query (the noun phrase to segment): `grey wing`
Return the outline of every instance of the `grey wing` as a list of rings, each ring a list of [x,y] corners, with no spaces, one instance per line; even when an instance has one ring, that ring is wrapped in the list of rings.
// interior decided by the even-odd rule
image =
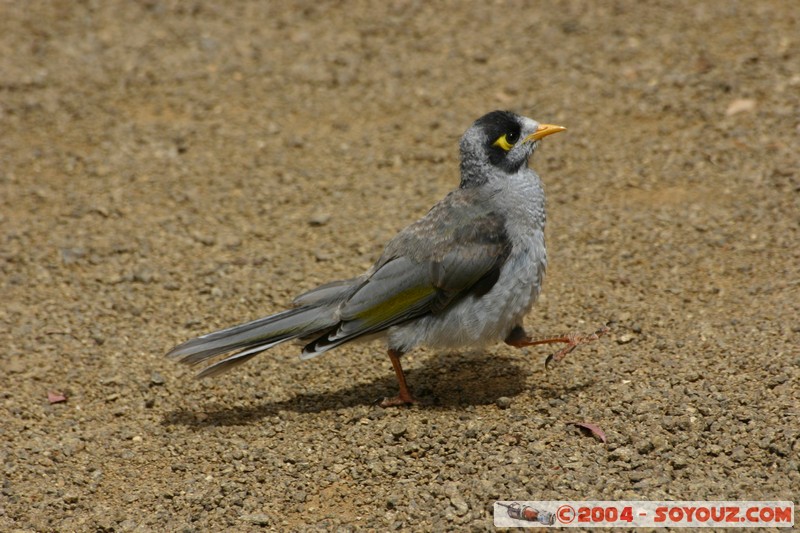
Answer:
[[[501,269],[512,247],[505,230],[505,221],[502,216],[463,196],[466,192],[460,190],[454,192],[430,211],[427,216],[404,230],[387,245],[385,252],[362,283],[342,305],[339,310],[340,322],[336,328],[306,346],[303,353],[306,359],[355,338],[375,333],[425,314],[441,312],[458,299],[470,294],[479,296],[489,291],[497,280]]]
[[[473,189],[457,189],[433,208],[425,217],[402,232],[388,244],[383,259],[398,256],[405,256],[421,263],[427,264],[430,270],[432,285],[455,297],[465,291],[487,292],[494,283],[511,250],[511,243],[506,230],[505,216],[487,206],[485,200]]]
[[[364,276],[344,280],[334,281],[321,285],[302,294],[294,298],[293,303],[296,306],[316,306],[320,305],[331,304],[345,299],[357,289],[366,277]]]

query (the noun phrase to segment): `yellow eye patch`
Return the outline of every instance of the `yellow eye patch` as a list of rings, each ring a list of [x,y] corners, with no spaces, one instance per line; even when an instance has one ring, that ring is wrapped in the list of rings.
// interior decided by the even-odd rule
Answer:
[[[510,143],[507,137],[508,134],[504,134],[498,138],[493,144],[493,146],[496,146],[507,152],[514,146]]]

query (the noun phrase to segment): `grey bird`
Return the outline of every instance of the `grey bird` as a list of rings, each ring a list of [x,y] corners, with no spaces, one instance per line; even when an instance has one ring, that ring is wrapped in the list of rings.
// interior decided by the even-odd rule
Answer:
[[[213,376],[228,370],[277,345],[297,338],[305,343],[300,359],[310,359],[350,341],[384,337],[399,386],[399,395],[382,401],[383,407],[416,403],[407,385],[400,360],[401,355],[419,346],[443,349],[480,347],[500,340],[516,347],[563,342],[567,346],[547,359],[559,360],[578,345],[596,339],[604,330],[587,335],[574,334],[533,340],[523,329],[523,319],[539,296],[547,264],[545,244],[545,197],[541,179],[527,164],[543,137],[563,131],[564,127],[541,123],[507,111],[494,111],[476,120],[460,140],[460,186],[435,205],[424,217],[402,230],[386,246],[382,255],[364,275],[322,285],[295,298],[291,309],[261,319],[191,339],[175,347],[167,354],[193,366],[223,354],[231,354],[203,369],[197,377]]]

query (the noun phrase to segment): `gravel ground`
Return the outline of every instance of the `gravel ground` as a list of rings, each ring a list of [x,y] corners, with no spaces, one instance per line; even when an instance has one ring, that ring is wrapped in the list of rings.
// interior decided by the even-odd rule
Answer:
[[[139,2],[1,2],[0,7],[0,411],[0,529],[12,531],[180,531],[361,528],[413,530],[489,530],[494,499],[796,499],[800,489],[800,19],[793,2],[560,2],[556,4],[396,2],[221,3],[148,0]],[[582,348],[545,374],[546,351],[495,346],[473,353],[414,352],[405,358],[410,385],[424,402],[411,408],[381,409],[373,401],[397,390],[390,363],[379,343],[350,346],[309,362],[298,361],[296,346],[282,346],[222,378],[196,382],[192,371],[162,357],[169,347],[192,336],[278,311],[300,290],[366,270],[395,232],[421,215],[458,182],[457,139],[477,116],[504,107],[569,129],[547,140],[533,162],[548,188],[550,266],[542,298],[526,322],[536,335],[590,330],[611,319],[617,324],[605,340]],[[570,423],[594,422],[608,434],[605,445]]]

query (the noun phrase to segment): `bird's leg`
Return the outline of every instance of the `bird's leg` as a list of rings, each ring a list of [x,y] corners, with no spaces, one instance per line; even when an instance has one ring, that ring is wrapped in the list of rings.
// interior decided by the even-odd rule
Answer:
[[[396,397],[383,399],[380,403],[381,407],[390,407],[417,403],[417,400],[411,395],[406,382],[404,372],[401,365],[400,358],[403,353],[393,349],[389,349],[388,354],[395,371],[399,386],[399,393]]]
[[[549,355],[546,360],[545,364],[547,368],[551,362],[558,362],[580,345],[589,343],[599,339],[603,335],[609,331],[609,326],[605,325],[593,333],[589,334],[583,334],[572,332],[562,336],[539,338],[535,339],[530,337],[521,326],[516,326],[509,334],[505,341],[509,345],[519,348],[545,344],[564,343],[565,347]]]

